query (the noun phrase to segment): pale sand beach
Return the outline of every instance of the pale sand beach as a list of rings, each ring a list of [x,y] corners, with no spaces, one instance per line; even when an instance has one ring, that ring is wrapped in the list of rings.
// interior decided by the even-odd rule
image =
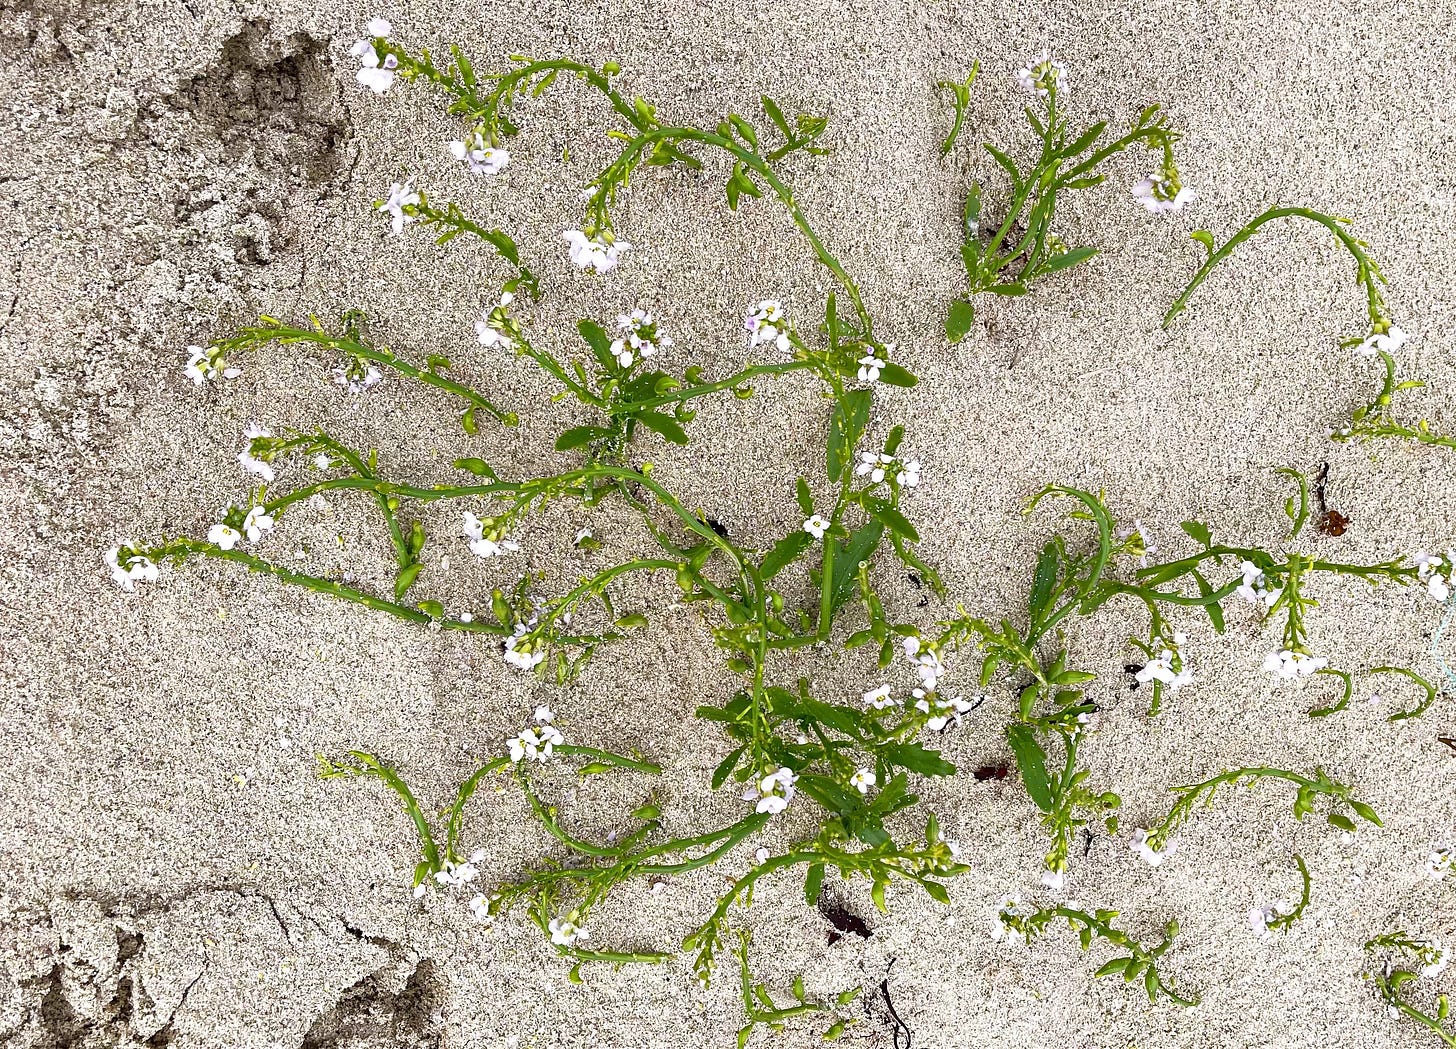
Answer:
[[[655,789],[667,835],[687,836],[743,813],[736,788],[708,789],[729,742],[692,712],[735,689],[697,609],[676,605],[670,576],[615,587],[617,605],[651,617],[562,688],[506,667],[491,641],[419,627],[215,563],[187,565],[124,594],[101,560],[119,539],[203,534],[250,486],[236,460],[246,425],[327,429],[378,454],[388,475],[434,484],[458,456],[481,455],[513,477],[569,465],[551,441],[585,417],[531,361],[485,353],[470,326],[506,272],[484,245],[391,232],[371,204],[405,176],[516,237],[545,294],[523,317],[542,346],[582,357],[576,319],[651,308],[674,339],[663,365],[723,376],[774,348],[743,348],[743,312],[773,297],[811,334],[830,282],[771,197],[726,209],[723,165],[639,174],[616,218],[633,250],[605,277],[571,267],[560,234],[581,222],[581,189],[613,154],[607,105],[568,80],[520,106],[509,168],[473,178],[445,150],[461,125],[422,84],[364,91],[348,49],[377,14],[408,48],[463,46],[483,72],[518,54],[621,62],[620,84],[682,122],[711,127],[730,110],[759,119],[759,95],[830,117],[827,156],[787,158],[784,175],[920,385],[876,392],[870,439],[902,420],[924,479],[904,503],[948,589],[942,604],[885,559],[877,576],[891,618],[930,625],[955,612],[1020,617],[1035,557],[1064,508],[1019,509],[1049,481],[1095,490],[1166,555],[1193,548],[1178,522],[1198,517],[1222,539],[1277,548],[1288,531],[1280,466],[1327,474],[1326,499],[1352,522],[1342,537],[1304,535],[1301,548],[1332,560],[1371,562],[1452,544],[1456,450],[1328,440],[1378,385],[1377,365],[1338,346],[1367,325],[1350,259],[1315,225],[1279,225],[1214,273],[1168,332],[1159,319],[1203,258],[1188,232],[1206,227],[1220,242],[1267,206],[1299,203],[1350,219],[1390,279],[1390,310],[1408,333],[1401,373],[1429,379],[1409,411],[1455,430],[1456,14],[1446,2],[1081,3],[542,2],[475,5],[0,0],[0,567],[0,754],[0,1042],[18,1047],[730,1047],[743,1015],[731,959],[703,990],[684,955],[659,966],[584,965],[580,984],[522,912],[479,924],[461,900],[409,891],[418,848],[397,799],[375,782],[320,781],[315,756],[365,748],[395,764],[432,813],[545,702],[573,742],[642,750],[667,771],[576,780],[565,766],[545,766],[540,789],[582,835],[602,839]],[[1221,637],[1200,614],[1181,619],[1195,676],[1153,720],[1125,670],[1146,615],[1132,601],[1073,624],[1066,640],[1095,681],[1101,723],[1082,748],[1095,785],[1124,797],[1119,836],[1094,826],[1059,896],[1038,885],[1047,836],[1017,776],[977,780],[970,771],[1011,761],[1003,730],[1017,697],[1003,684],[939,744],[961,774],[915,785],[973,869],[950,883],[948,907],[898,885],[879,914],[864,883],[830,881],[824,895],[870,931],[841,935],[803,896],[801,870],[766,878],[735,922],[753,931],[754,970],[782,1002],[800,972],[812,998],[864,987],[842,1045],[901,1046],[881,985],[916,1047],[1373,1049],[1440,1045],[1376,995],[1363,942],[1390,929],[1456,942],[1456,886],[1425,877],[1427,852],[1456,838],[1452,698],[1405,723],[1385,720],[1418,694],[1400,680],[1360,678],[1349,710],[1315,721],[1329,679],[1279,683],[1259,668],[1279,633],[1238,602]],[[973,178],[998,216],[1007,187],[979,142],[1031,149],[1014,72],[1043,48],[1065,61],[1074,119],[1120,127],[1155,100],[1183,132],[1178,168],[1198,199],[1180,214],[1148,215],[1127,192],[1154,162],[1138,151],[1113,160],[1106,185],[1066,196],[1056,229],[1103,254],[1022,297],[980,301],[972,334],[953,347],[941,329],[947,302],[964,291],[958,213]],[[687,449],[639,437],[657,479],[747,543],[797,527],[794,477],[821,478],[826,405],[810,381],[761,381],[752,400],[703,398]],[[522,422],[462,433],[454,401],[395,377],[358,398],[334,385],[326,355],[278,345],[237,360],[242,376],[198,388],[182,373],[188,349],[267,314],[296,321],[353,308],[402,356],[442,353]],[[416,596],[488,609],[490,589],[534,572],[545,595],[643,548],[636,515],[611,502],[596,511],[556,503],[517,535],[521,553],[484,562],[466,552],[455,509],[428,510],[431,547]],[[1445,613],[1423,590],[1319,581],[1310,644],[1340,668],[1405,665],[1440,680],[1432,641]],[[1111,908],[1145,941],[1175,917],[1183,929],[1162,971],[1201,1004],[1186,1010],[1092,973],[1111,955],[1058,925],[1028,948],[988,935],[1004,894]],[[1385,818],[1347,842],[1317,814],[1297,824],[1280,784],[1228,791],[1191,818],[1161,868],[1139,861],[1126,836],[1166,812],[1172,786],[1262,764],[1330,772]],[[761,846],[782,847],[813,825],[795,808],[718,866],[652,886],[634,880],[592,916],[593,947],[674,950]],[[259,550],[388,593],[391,549],[367,498],[341,495],[287,518]],[[482,889],[561,853],[506,779],[488,781],[466,812],[466,842],[483,850]],[[781,661],[782,680],[809,673],[821,697],[849,703],[885,679],[868,651],[831,646]],[[1314,877],[1308,911],[1287,933],[1257,938],[1247,911],[1298,895],[1297,852]],[[960,145],[940,156],[953,111],[936,80],[961,78],[981,61]],[[753,1045],[821,1045],[822,1020],[754,1033]],[[969,651],[949,664],[949,681],[970,694],[980,661]],[[587,525],[604,545],[588,555],[570,542]]]

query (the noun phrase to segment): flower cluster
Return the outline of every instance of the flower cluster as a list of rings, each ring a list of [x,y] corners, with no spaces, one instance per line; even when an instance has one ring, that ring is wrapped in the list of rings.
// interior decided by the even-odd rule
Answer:
[[[546,644],[543,638],[527,637],[535,627],[537,619],[533,616],[529,621],[516,623],[512,635],[503,641],[503,658],[506,663],[524,671],[531,671],[545,660],[546,652]]]
[[[1372,324],[1372,333],[1355,346],[1356,351],[1366,356],[1374,356],[1378,353],[1394,354],[1404,346],[1409,337],[1403,330],[1393,324],[1388,317],[1378,316]]]
[[[241,374],[241,369],[226,365],[222,347],[212,346],[204,347],[195,345],[188,347],[188,359],[184,374],[200,387],[204,382],[221,378],[234,378]]]
[[[235,507],[230,509],[224,521],[213,525],[208,532],[208,540],[224,550],[233,550],[245,535],[249,542],[257,542],[263,534],[274,529],[274,518],[261,506],[252,506],[235,526],[228,521],[236,521],[240,512]]]
[[[563,238],[569,246],[570,260],[580,269],[592,268],[599,274],[606,274],[618,265],[620,255],[632,247],[628,242],[615,240],[609,232],[604,232],[599,236],[589,236],[580,229],[570,229],[563,232]]]
[[[473,174],[495,175],[506,167],[510,159],[508,151],[487,145],[483,134],[478,130],[466,135],[462,140],[451,141],[448,145],[451,155],[467,165],[468,170]]]
[[[387,40],[392,30],[391,24],[383,18],[374,18],[366,26],[367,38],[358,40],[351,48],[350,54],[360,59],[361,66],[356,75],[357,82],[378,94],[384,94],[394,83],[398,61],[395,55],[389,54],[381,60],[378,53],[377,41]]]
[[[943,674],[943,666],[935,650],[914,636],[904,638],[902,644],[904,653],[915,669],[921,680],[921,688],[928,692],[935,692],[939,679]]]
[[[1182,632],[1174,634],[1171,647],[1163,649],[1157,657],[1149,660],[1147,664],[1135,673],[1135,679],[1140,683],[1151,681],[1159,682],[1171,691],[1176,691],[1193,680],[1191,670],[1182,654],[1182,647],[1186,642],[1186,637]]]
[[[1166,843],[1162,849],[1155,849],[1150,842],[1151,835],[1148,830],[1141,828],[1136,828],[1131,836],[1130,845],[1134,853],[1150,865],[1156,867],[1161,865],[1165,858],[1173,854],[1176,850],[1176,844],[1171,842]]]
[[[638,357],[645,359],[654,356],[658,350],[672,345],[671,338],[658,332],[656,321],[651,313],[638,308],[629,314],[618,315],[618,325],[623,335],[611,343],[610,350],[620,367],[629,368]]]
[[[508,310],[515,300],[514,293],[504,291],[497,304],[485,307],[474,325],[479,343],[486,348],[508,350],[514,348],[514,340],[506,333],[511,323]]]
[[[135,552],[135,544],[130,540],[126,540],[105,552],[104,559],[111,572],[112,579],[124,590],[131,592],[136,581],[155,582],[159,576],[159,569],[150,559]]]
[[[869,476],[872,483],[881,483],[887,475],[893,475],[897,484],[903,487],[917,487],[920,482],[921,464],[918,460],[904,460],[888,454],[863,451],[859,453],[860,461],[855,468],[856,476]]]
[[[1426,586],[1432,598],[1439,602],[1447,602],[1453,591],[1453,576],[1456,576],[1456,551],[1449,551],[1446,558],[1436,555],[1429,555],[1423,552],[1418,554],[1414,560],[1418,570],[1418,577]]]
[[[517,736],[506,741],[511,762],[516,764],[524,759],[533,759],[543,763],[549,759],[555,746],[564,745],[564,737],[552,723],[555,716],[549,708],[542,706],[535,710],[535,725],[524,730]]]
[[[570,947],[580,940],[589,938],[588,931],[569,918],[554,918],[547,924],[551,942],[555,945],[565,947]]]
[[[1037,910],[1032,906],[1025,904],[1015,894],[1008,894],[1000,900],[993,914],[990,931],[991,939],[999,941],[1006,938],[1010,942],[1025,940],[1025,931],[1017,920],[1029,917]]]
[[[756,801],[755,812],[775,815],[784,811],[796,793],[797,775],[788,767],[781,767],[777,771],[766,773],[744,791],[743,800]]]
[[[772,343],[781,351],[786,351],[790,348],[791,342],[781,303],[776,300],[763,300],[747,314],[744,325],[750,348]]]
[[[1155,214],[1179,211],[1194,198],[1193,192],[1181,184],[1176,169],[1167,166],[1149,175],[1134,185],[1132,196],[1150,212]]]
[[[1235,592],[1253,604],[1263,604],[1267,607],[1273,606],[1282,591],[1278,588],[1269,589],[1264,571],[1250,561],[1244,560],[1240,565],[1243,580]]]
[[[351,357],[344,363],[334,369],[334,384],[345,387],[351,394],[359,394],[378,384],[383,378],[383,372],[371,362],[364,358]]]
[[[504,556],[508,553],[519,551],[520,547],[518,543],[505,538],[505,529],[499,525],[494,518],[480,518],[467,510],[463,515],[463,535],[468,541],[468,546],[472,554],[483,559]]]
[[[1310,675],[1326,667],[1329,661],[1324,657],[1317,657],[1304,653],[1285,649],[1267,654],[1261,666],[1264,670],[1273,674],[1281,680],[1289,680]]]
[[[237,458],[245,470],[262,478],[265,482],[272,483],[275,479],[275,474],[268,457],[272,453],[273,439],[270,431],[253,423],[244,430],[245,447]]]
[[[1017,71],[1017,83],[1025,90],[1044,98],[1054,91],[1059,93],[1065,91],[1067,72],[1067,66],[1062,62],[1051,57],[1049,53],[1043,52]]]

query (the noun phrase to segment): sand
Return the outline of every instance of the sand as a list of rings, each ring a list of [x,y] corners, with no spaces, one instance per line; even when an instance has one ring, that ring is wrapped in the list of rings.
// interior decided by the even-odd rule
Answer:
[[[1450,542],[1456,454],[1326,441],[1375,376],[1335,344],[1363,323],[1349,262],[1314,228],[1282,228],[1251,243],[1166,334],[1157,320],[1199,260],[1186,232],[1203,225],[1222,238],[1271,203],[1302,203],[1349,217],[1387,269],[1396,319],[1416,336],[1401,360],[1434,384],[1413,402],[1439,424],[1456,427],[1450,290],[1456,258],[1451,9],[1441,2],[1220,4],[562,3],[391,6],[33,1],[0,5],[0,361],[0,648],[4,690],[0,734],[0,1039],[14,1046],[721,1046],[742,1020],[731,972],[702,991],[682,958],[658,968],[587,966],[581,986],[520,915],[481,927],[458,902],[409,895],[414,846],[399,806],[375,784],[320,783],[312,755],[363,746],[394,762],[433,809],[543,701],[578,742],[639,746],[669,769],[657,787],[669,831],[684,834],[742,811],[706,781],[727,747],[691,710],[732,690],[696,612],[670,607],[666,580],[619,590],[622,605],[654,612],[652,627],[605,651],[564,690],[513,673],[487,644],[419,629],[215,565],[188,568],[126,595],[109,581],[100,554],[122,536],[198,535],[247,485],[234,460],[244,425],[323,426],[379,453],[391,474],[435,480],[461,454],[485,455],[508,473],[545,472],[570,460],[543,449],[578,417],[526,361],[486,362],[469,327],[502,271],[482,248],[391,237],[368,203],[404,174],[516,233],[547,287],[532,328],[546,345],[575,353],[574,319],[649,305],[676,340],[671,357],[723,375],[745,358],[738,325],[746,304],[771,295],[810,327],[827,282],[772,201],[724,209],[719,173],[643,177],[619,215],[634,252],[605,279],[569,268],[558,234],[579,219],[577,192],[607,153],[604,106],[566,83],[527,108],[506,174],[473,181],[443,151],[458,128],[424,89],[363,93],[346,52],[369,15],[386,14],[409,46],[465,45],[483,70],[518,52],[621,61],[624,82],[684,122],[755,113],[759,93],[831,116],[832,155],[786,164],[800,198],[922,384],[877,399],[872,434],[904,420],[925,480],[908,504],[954,601],[981,615],[1015,610],[1055,513],[1019,516],[1021,501],[1049,480],[1101,489],[1166,552],[1183,548],[1176,522],[1197,515],[1230,540],[1281,542],[1279,466],[1329,470],[1329,500],[1354,522],[1344,537],[1311,540],[1322,556],[1374,560]],[[1129,610],[1076,626],[1073,650],[1097,671],[1103,725],[1084,750],[1097,782],[1122,793],[1129,828],[1166,809],[1168,787],[1241,764],[1324,765],[1387,817],[1348,844],[1314,818],[1298,825],[1280,788],[1234,793],[1195,818],[1157,871],[1103,832],[1075,859],[1066,897],[1119,910],[1140,936],[1176,916],[1185,930],[1164,968],[1203,1004],[1186,1011],[1090,976],[1108,952],[1083,955],[1064,929],[1025,949],[991,941],[988,916],[1003,892],[1034,896],[1045,837],[1019,784],[964,774],[1009,758],[1000,730],[1015,701],[1003,688],[945,742],[963,775],[922,790],[972,863],[944,908],[902,887],[879,916],[859,883],[830,890],[873,931],[836,942],[791,875],[766,880],[748,913],[758,973],[781,995],[800,971],[814,995],[865,986],[846,1045],[894,1045],[880,981],[920,1047],[1381,1047],[1435,1043],[1387,1014],[1363,975],[1363,940],[1392,927],[1452,939],[1456,901],[1420,869],[1430,844],[1456,836],[1449,697],[1418,722],[1386,723],[1403,692],[1311,722],[1324,682],[1277,686],[1257,669],[1276,637],[1240,608],[1223,638],[1187,619],[1197,679],[1152,720],[1121,669],[1144,622]],[[955,217],[971,177],[1005,200],[979,139],[1026,147],[1013,71],[1044,46],[1070,64],[1073,109],[1118,123],[1158,99],[1185,132],[1180,169],[1199,199],[1184,215],[1149,217],[1126,196],[1145,159],[1116,160],[1107,186],[1068,200],[1060,221],[1066,239],[1106,249],[1094,262],[1024,298],[987,304],[970,339],[952,348],[939,330],[945,304],[961,286]],[[740,536],[781,534],[796,523],[793,476],[818,476],[824,406],[807,384],[788,378],[749,401],[704,401],[689,449],[643,444],[663,480]],[[358,401],[332,386],[323,357],[284,348],[259,353],[236,381],[199,390],[181,374],[186,349],[265,312],[294,319],[353,306],[401,353],[448,352],[525,422],[467,438],[445,399],[393,380]],[[443,510],[426,518],[455,568],[426,572],[420,596],[479,599],[529,566],[548,593],[643,541],[626,512],[555,508],[525,529],[518,561],[473,562]],[[1422,593],[1324,583],[1312,641],[1340,667],[1396,662],[1426,670],[1441,611]],[[597,946],[671,948],[752,855],[744,849],[720,869],[674,880],[658,895],[635,883],[592,921]],[[384,587],[389,550],[362,500],[291,518],[265,551]],[[466,839],[487,848],[485,881],[517,875],[552,846],[513,789],[490,787],[471,806]],[[605,834],[653,785],[635,775],[575,786],[563,772],[542,785],[583,832]],[[784,663],[783,676],[811,671],[825,697],[851,699],[879,680],[866,655],[823,653]],[[1292,851],[1309,861],[1315,894],[1303,922],[1267,943],[1248,930],[1247,909],[1297,892]],[[931,86],[978,59],[984,66],[961,148],[940,158],[950,108]],[[892,617],[928,622],[947,613],[887,566],[882,587]],[[824,1024],[796,1024],[755,1044],[815,1045]],[[568,542],[588,522],[606,545],[589,559]],[[790,817],[765,842],[783,845],[804,824]]]

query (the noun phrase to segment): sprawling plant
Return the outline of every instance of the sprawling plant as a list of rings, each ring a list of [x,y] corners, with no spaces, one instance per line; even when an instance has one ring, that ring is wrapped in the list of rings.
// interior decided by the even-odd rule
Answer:
[[[863,882],[881,911],[899,884],[948,904],[947,882],[970,868],[914,791],[922,779],[956,774],[937,742],[975,710],[1010,691],[1004,736],[1049,839],[1043,886],[1063,890],[1076,836],[1095,820],[1116,834],[1120,796],[1092,785],[1079,757],[1096,730],[1095,673],[1075,665],[1075,625],[1115,604],[1147,614],[1147,630],[1128,639],[1144,662],[1132,668],[1138,685],[1150,684],[1149,715],[1194,678],[1178,616],[1201,613],[1221,634],[1229,601],[1281,622],[1280,640],[1263,665],[1280,679],[1336,674],[1345,694],[1321,716],[1348,705],[1353,677],[1311,652],[1306,624],[1315,580],[1331,574],[1402,586],[1421,580],[1439,601],[1450,595],[1451,561],[1425,555],[1365,565],[1332,561],[1301,549],[1270,550],[1215,542],[1209,524],[1183,522],[1192,552],[1155,562],[1139,522],[1120,527],[1102,494],[1051,484],[1027,503],[1027,514],[1055,500],[1091,535],[1053,533],[1028,572],[1025,608],[994,619],[957,611],[932,627],[892,619],[876,587],[893,565],[944,596],[940,575],[920,556],[912,502],[922,474],[898,424],[870,438],[871,405],[878,385],[914,386],[916,380],[881,339],[858,286],[801,209],[784,168],[794,155],[823,153],[826,117],[786,112],[765,95],[759,125],[733,112],[712,128],[671,123],[643,98],[619,91],[619,66],[514,57],[508,72],[480,76],[459,48],[443,66],[390,40],[390,25],[378,19],[355,48],[361,84],[382,94],[400,77],[439,90],[464,126],[449,149],[470,171],[488,177],[508,166],[518,104],[567,78],[605,97],[617,123],[607,134],[622,147],[588,184],[581,227],[562,234],[573,264],[602,274],[620,265],[632,246],[618,235],[614,210],[642,165],[721,173],[729,208],[771,194],[835,283],[815,324],[800,327],[773,298],[750,305],[743,322],[751,362],[720,378],[667,364],[672,341],[651,312],[627,308],[610,324],[582,318],[576,355],[533,342],[529,311],[544,289],[516,238],[404,182],[375,205],[398,235],[418,225],[442,243],[466,236],[488,245],[507,270],[473,324],[482,347],[535,362],[586,415],[554,440],[572,465],[541,476],[515,476],[478,455],[454,460],[455,475],[422,481],[389,476],[374,450],[353,447],[322,429],[276,434],[250,427],[238,463],[260,482],[244,504],[227,507],[203,537],[120,543],[106,557],[123,588],[158,578],[159,566],[208,557],[435,630],[482,635],[512,668],[563,683],[581,674],[598,648],[648,626],[655,609],[624,609],[623,582],[635,576],[671,578],[677,602],[697,608],[735,686],[723,702],[696,710],[727,742],[710,784],[740,793],[745,814],[718,827],[669,835],[652,789],[604,841],[588,838],[543,794],[533,772],[542,762],[579,762],[578,775],[660,776],[663,768],[649,756],[572,744],[547,706],[461,783],[449,807],[433,815],[385,757],[363,749],[320,759],[323,777],[374,779],[399,796],[420,842],[412,890],[460,895],[482,922],[520,908],[580,978],[582,963],[661,963],[684,951],[705,986],[727,953],[735,960],[747,1020],[738,1037],[818,1014],[837,1038],[856,990],[813,1002],[797,980],[785,1005],[750,973],[748,932],[734,923],[764,877],[792,869],[812,906],[830,875]],[[968,293],[1020,294],[1037,278],[1090,258],[1093,248],[1067,249],[1054,231],[1057,194],[1102,182],[1104,161],[1138,143],[1160,154],[1160,168],[1132,191],[1151,211],[1174,211],[1188,201],[1171,156],[1178,136],[1151,107],[1124,137],[1103,145],[1103,123],[1074,135],[1061,108],[1066,69],[1046,57],[1020,71],[1042,154],[1025,174],[1001,149],[986,146],[1013,182],[1005,219],[989,240],[980,235],[980,190],[973,185],[966,210]],[[780,536],[740,541],[661,482],[641,456],[646,435],[686,445],[699,399],[754,396],[757,381],[797,374],[823,394],[822,463],[779,486],[801,523]],[[530,574],[489,594],[412,599],[426,565],[425,507],[439,503],[459,508],[457,544],[479,559],[511,557],[526,519],[551,504],[572,503],[588,513],[611,501],[634,514],[647,550],[626,561],[598,564],[558,595],[543,594]],[[445,355],[400,353],[374,339],[364,313],[350,310],[335,325],[268,318],[190,352],[186,374],[199,384],[233,377],[242,353],[301,345],[330,356],[334,382],[359,395],[389,376],[417,382],[458,403],[465,433],[519,422],[518,412],[458,376]],[[760,845],[703,919],[676,943],[600,946],[589,935],[593,912],[630,880],[654,884],[740,858],[790,807],[802,817],[780,852]],[[348,491],[371,501],[394,554],[394,584],[386,594],[253,552],[291,514]],[[1159,969],[1179,930],[1171,921],[1151,947],[1114,925],[1116,911],[1007,901],[996,910],[992,933],[1028,941],[1064,919],[1086,948],[1100,940],[1123,952],[1097,972],[1140,981],[1150,999],[1190,1005]],[[466,842],[466,807],[485,781],[510,778],[557,847],[551,855],[478,892],[486,852]],[[1379,818],[1327,775],[1251,765],[1181,788],[1166,818],[1131,836],[1135,851],[1160,864],[1176,828],[1224,785],[1278,780],[1295,786],[1298,819],[1327,797],[1336,829]],[[872,650],[882,677],[855,702],[839,702],[801,672],[809,661],[836,648]],[[1285,209],[1328,225],[1355,256],[1370,297],[1373,344],[1392,370],[1393,334],[1365,247],[1316,213]],[[1286,506],[1294,544],[1311,515],[1306,477],[1287,469],[1299,490]],[[1260,929],[1287,928],[1309,905],[1310,870],[1296,855],[1304,887],[1297,907],[1265,913]],[[980,694],[967,699],[945,687],[955,661],[976,658]],[[1413,670],[1378,666],[1367,673],[1402,675],[1426,689],[1426,700],[1397,717],[1422,714],[1439,693]],[[951,87],[957,110],[947,152],[964,125],[974,73]],[[1273,212],[1213,252],[1170,318],[1211,268]],[[953,305],[947,333],[957,340],[971,329],[970,298]],[[590,559],[602,548],[588,527],[573,542]]]

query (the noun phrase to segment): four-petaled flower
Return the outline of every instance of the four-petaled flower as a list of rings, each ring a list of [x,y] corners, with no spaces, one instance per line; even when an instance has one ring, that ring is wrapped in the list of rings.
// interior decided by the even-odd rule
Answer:
[[[1269,589],[1264,571],[1250,561],[1241,561],[1242,582],[1235,592],[1253,604],[1261,603],[1271,607],[1277,600],[1281,592],[1279,588]]]
[[[412,179],[404,182],[392,184],[387,199],[377,205],[377,210],[388,213],[391,217],[391,227],[394,235],[401,235],[406,224],[416,221],[417,217],[412,211],[421,201],[420,194],[412,189]]]
[[[517,622],[512,636],[504,639],[503,657],[506,663],[525,671],[531,671],[546,658],[546,642],[540,638],[526,638],[531,625]],[[535,622],[534,617],[531,624]]]
[[[815,539],[821,539],[830,526],[830,522],[817,513],[803,522],[802,530],[810,535]]]
[[[1408,335],[1400,328],[1385,321],[1376,326],[1375,330],[1355,347],[1358,353],[1373,357],[1378,351],[1393,354],[1401,349],[1408,340]]]
[[[1423,552],[1416,555],[1414,561],[1418,570],[1418,578],[1425,583],[1432,598],[1439,602],[1445,602],[1452,594],[1452,574],[1456,571],[1456,553],[1444,560],[1439,555],[1428,555]]]
[[[867,768],[860,768],[850,777],[850,785],[863,795],[867,795],[870,789],[876,785],[877,779],[875,772]]]
[[[587,930],[569,919],[551,919],[548,925],[551,941],[554,945],[569,947],[578,941],[589,938]]]
[[[506,310],[513,304],[515,297],[511,292],[504,292],[497,305],[484,307],[479,318],[475,321],[474,325],[480,344],[487,348],[499,348],[503,350],[511,350],[514,346],[514,341],[501,329],[511,321]]]
[[[242,538],[242,533],[224,523],[219,523],[211,526],[208,533],[208,541],[216,545],[224,551],[231,551]]]
[[[271,531],[274,526],[274,518],[268,514],[262,506],[254,506],[248,512],[243,520],[242,529],[246,535],[249,542],[257,542],[264,532]]]
[[[671,338],[658,332],[656,321],[651,313],[637,308],[629,314],[619,314],[618,325],[623,332],[622,336],[611,343],[610,350],[620,367],[629,368],[639,356],[644,359],[654,356],[658,350],[672,345]]]
[[[1158,657],[1152,659],[1134,675],[1137,682],[1159,681],[1171,691],[1176,691],[1193,680],[1191,670],[1182,652],[1182,647],[1186,642],[1186,636],[1182,633],[1174,633],[1172,648],[1164,648]]]
[[[565,744],[563,736],[554,726],[547,723],[534,728],[526,728],[519,735],[506,740],[510,758],[514,764],[528,758],[544,762],[551,756],[554,747]]]
[[[571,261],[581,269],[593,268],[599,274],[605,274],[617,266],[620,255],[632,247],[627,241],[611,241],[598,237],[590,237],[580,229],[565,230],[562,237],[568,244]]]
[[[894,701],[891,697],[891,686],[886,684],[864,694],[863,699],[868,706],[878,710],[883,710],[893,705]]]
[[[873,351],[858,360],[859,367],[857,375],[859,382],[871,383],[879,381],[882,371],[887,365],[888,361],[876,355],[881,351]]]
[[[1426,876],[1432,880],[1443,880],[1451,870],[1456,860],[1456,850],[1449,846],[1437,845],[1429,854],[1424,866]]]
[[[1029,916],[1033,911],[1014,894],[1008,894],[1000,900],[993,915],[990,934],[993,939],[998,941],[1004,938],[1013,941],[1026,939],[1024,931],[1015,924],[1015,919]]]
[[[450,152],[456,159],[465,163],[472,174],[495,175],[506,167],[510,159],[508,151],[487,145],[481,132],[477,130],[469,134],[462,140],[451,141],[448,145]]]

